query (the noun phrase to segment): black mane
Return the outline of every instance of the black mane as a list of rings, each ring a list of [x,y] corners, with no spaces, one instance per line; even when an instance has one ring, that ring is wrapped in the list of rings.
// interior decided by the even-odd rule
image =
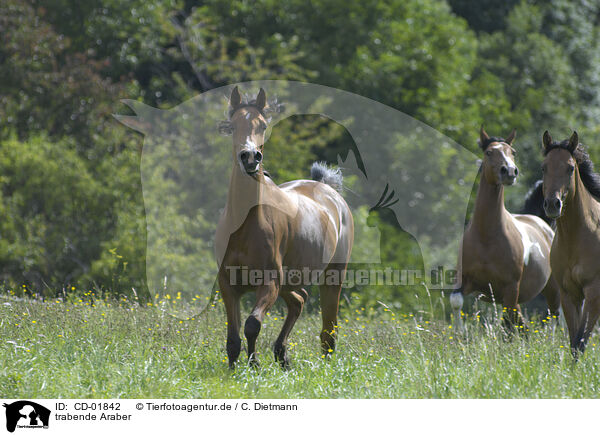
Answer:
[[[539,179],[526,195],[525,202],[522,208],[519,212],[521,214],[528,214],[538,216],[549,224],[552,228],[556,228],[555,220],[547,216],[543,207],[544,200],[543,191],[543,181]]]
[[[485,151],[490,144],[496,142],[506,142],[505,138],[493,136],[491,137],[490,137],[482,143],[479,139],[478,143],[483,152],[484,151]]]
[[[600,200],[600,174],[595,172],[594,165],[584,147],[580,142],[575,150],[571,153],[577,163],[581,179],[584,185],[590,194],[598,200]],[[570,152],[568,145],[570,144],[568,139],[558,142],[557,140],[545,148],[544,153],[545,156],[551,151],[555,149],[564,149]]]

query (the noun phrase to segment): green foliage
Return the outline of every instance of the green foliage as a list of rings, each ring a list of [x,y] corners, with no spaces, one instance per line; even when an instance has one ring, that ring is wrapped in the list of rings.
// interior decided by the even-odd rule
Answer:
[[[37,135],[24,142],[11,138],[1,142],[0,165],[1,216],[0,231],[2,235],[1,248],[2,279],[5,285],[12,288],[25,284],[34,291],[47,294],[59,289],[72,287],[99,289],[126,293],[133,287],[141,288],[140,294],[144,295],[144,247],[143,206],[136,194],[139,189],[138,175],[131,171],[132,163],[128,158],[136,155],[124,153],[103,160],[104,168],[97,171],[101,174],[109,172],[112,176],[102,180],[86,166],[87,162],[79,157],[74,139],[56,141]]]
[[[110,110],[108,103],[118,98],[119,87],[101,74],[101,62],[91,59],[85,51],[73,52],[69,50],[69,41],[49,24],[41,19],[28,3],[15,0],[8,0],[0,5],[0,69],[0,130],[5,133],[15,131],[22,138],[41,132],[51,136],[68,135],[77,138],[77,146],[86,151],[93,147],[99,133],[106,129]]]
[[[111,236],[110,228],[115,217],[112,210],[104,206],[111,201],[111,193],[106,191],[101,182],[92,176],[74,150],[73,140],[54,143],[43,137],[36,137],[25,143],[12,139],[3,142],[0,158],[1,188],[2,199],[1,203],[2,263],[2,275],[5,283],[14,287],[21,284],[31,285],[38,289],[46,286],[59,289],[77,280],[79,276],[89,272],[89,259],[98,255],[99,241]]]
[[[598,116],[600,96],[599,3],[580,0],[481,2],[469,0],[387,0],[379,3],[355,0],[217,1],[154,0],[148,1],[5,0],[0,7],[0,171],[1,186],[0,263],[2,278],[8,287],[26,283],[35,292],[71,286],[145,294],[147,254],[147,226],[156,230],[158,244],[175,253],[164,259],[159,275],[199,275],[213,249],[197,241],[214,231],[215,218],[176,203],[172,197],[178,187],[158,172],[150,182],[170,224],[154,228],[153,215],[147,219],[140,177],[142,137],[118,124],[110,114],[123,110],[118,98],[133,98],[161,108],[174,107],[202,91],[239,81],[273,79],[308,81],[347,90],[381,102],[425,122],[475,152],[479,126],[484,123],[489,134],[502,136],[517,127],[517,161],[522,175],[518,185],[506,191],[509,208],[518,209],[528,188],[540,177],[540,136],[548,128],[556,138],[567,137],[575,127],[595,160],[600,161]],[[277,182],[307,177],[311,162],[322,159],[334,163],[355,145],[346,130],[334,122],[317,116],[294,116],[275,124],[265,148],[265,165]],[[399,140],[384,149],[390,172],[398,169],[397,156],[411,163],[407,180],[433,166],[430,191],[438,196],[441,213],[452,204],[459,192],[443,183],[449,174],[470,173],[475,169],[458,167],[451,149],[440,146],[427,162],[412,152],[412,143]],[[349,288],[346,295],[359,294],[364,305],[373,305],[379,297],[394,299],[402,309],[415,309],[423,304],[413,297],[423,290],[390,288]],[[382,262],[405,267],[420,263],[403,231],[386,231]],[[355,248],[358,253],[376,249],[366,235]],[[201,171],[208,164],[192,154],[187,160]],[[177,162],[167,154],[155,162],[169,167]],[[386,229],[395,222],[385,217],[376,226]],[[213,162],[223,171],[229,162]],[[198,198],[190,195],[188,204],[196,204]],[[440,251],[439,256],[457,255]]]
[[[506,0],[502,1],[492,0],[448,0],[453,12],[467,20],[469,27],[477,31],[490,32],[504,30],[507,16],[513,7],[517,4],[519,0]]]

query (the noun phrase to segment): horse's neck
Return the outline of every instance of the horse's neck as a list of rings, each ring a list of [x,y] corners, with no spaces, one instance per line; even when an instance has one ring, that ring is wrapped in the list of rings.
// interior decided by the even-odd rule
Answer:
[[[582,181],[577,169],[574,175],[576,177],[575,184],[575,192],[568,194],[563,207],[564,211],[562,216],[557,219],[557,231],[564,235],[571,237],[583,234],[586,238],[590,235],[596,234],[600,217],[600,205],[587,190]]]
[[[490,183],[486,180],[484,172],[482,173],[475,204],[472,220],[472,227],[478,231],[481,236],[493,235],[497,234],[498,229],[503,225],[506,211],[504,205],[504,188],[502,184],[496,185]]]
[[[258,213],[259,219],[262,215],[262,209],[261,204],[263,204],[265,193],[265,182],[264,175],[261,170],[255,177],[250,177],[242,173],[239,168],[234,165],[231,176],[225,213],[228,226],[233,232],[243,224],[250,210],[254,207],[258,207]]]

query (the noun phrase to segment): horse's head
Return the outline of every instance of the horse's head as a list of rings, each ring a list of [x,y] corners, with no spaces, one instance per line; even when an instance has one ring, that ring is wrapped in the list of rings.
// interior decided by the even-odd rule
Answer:
[[[575,178],[573,175],[577,166],[576,160],[573,154],[579,145],[578,134],[575,131],[569,139],[559,142],[554,142],[548,131],[545,131],[543,138],[543,143],[545,158],[542,165],[543,178],[544,209],[547,216],[551,218],[557,218],[561,216],[563,209],[563,204],[568,194],[575,191]]]
[[[383,220],[387,222],[393,222],[393,218],[395,218],[395,213],[390,207],[398,202],[400,199],[394,199],[395,190],[388,194],[389,184],[386,184],[385,188],[379,200],[369,211],[369,215],[366,222],[369,227],[378,227],[378,220]]]
[[[513,185],[519,172],[514,162],[515,151],[512,144],[516,136],[515,128],[506,139],[498,137],[490,137],[481,126],[479,144],[484,153],[482,168],[483,175],[489,184],[501,185]]]
[[[221,132],[232,134],[233,140],[233,158],[237,161],[242,172],[249,175],[254,175],[260,171],[263,155],[262,153],[263,149],[268,120],[265,114],[267,103],[265,91],[261,88],[255,100],[247,102],[243,102],[237,86],[232,91],[229,103],[229,120],[220,125]]]

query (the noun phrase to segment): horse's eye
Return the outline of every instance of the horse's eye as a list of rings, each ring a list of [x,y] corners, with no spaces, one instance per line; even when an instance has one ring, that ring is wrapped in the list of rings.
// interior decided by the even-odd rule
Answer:
[[[257,132],[261,133],[265,131],[267,127],[265,123],[261,121],[258,126],[257,128]]]
[[[568,174],[573,174],[575,167],[571,165],[569,165],[567,169]]]
[[[489,151],[485,151],[487,152],[485,153],[487,156],[491,156],[492,155],[492,151],[491,150],[487,150]]]

